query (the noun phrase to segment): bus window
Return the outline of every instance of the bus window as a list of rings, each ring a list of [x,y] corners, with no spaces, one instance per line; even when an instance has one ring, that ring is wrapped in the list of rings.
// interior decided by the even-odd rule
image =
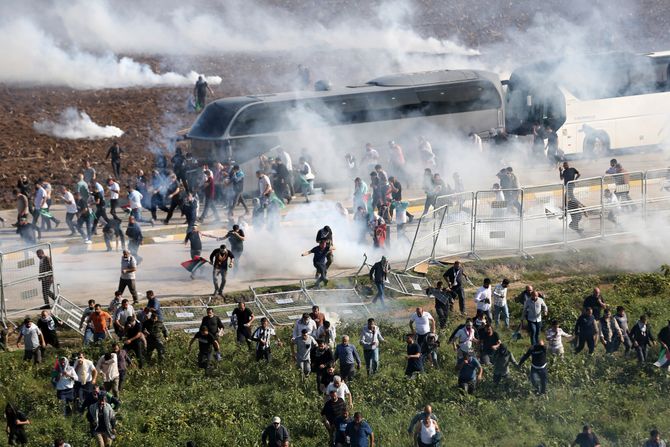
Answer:
[[[394,90],[394,91],[375,93],[366,95],[369,106],[366,117],[367,122],[401,119],[414,114],[420,114],[420,103],[415,92],[410,90]]]
[[[429,89],[417,92],[417,95],[423,106],[422,113],[427,116],[456,113],[461,113],[482,110],[496,109],[500,107],[501,103],[500,94],[492,85],[485,83],[469,83],[469,84],[454,86],[447,86]]]

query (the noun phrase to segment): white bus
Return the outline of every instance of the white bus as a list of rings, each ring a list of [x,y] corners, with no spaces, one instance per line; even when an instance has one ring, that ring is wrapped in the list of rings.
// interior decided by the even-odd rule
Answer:
[[[534,124],[549,125],[558,133],[558,148],[567,154],[603,155],[614,150],[659,146],[668,140],[670,128],[670,85],[667,80],[670,52],[638,55],[626,53],[580,56],[544,61],[520,67],[512,73],[507,84],[506,107],[506,129],[509,134],[530,135]]]
[[[411,138],[414,145],[418,136],[452,132],[464,136],[471,132],[487,135],[491,129],[502,129],[504,122],[502,89],[499,77],[493,73],[475,70],[442,70],[384,76],[362,85],[322,91],[307,91],[238,97],[217,100],[207,105],[185,136],[191,140],[191,150],[198,159],[213,160],[232,159],[241,164],[246,162],[247,178],[255,171],[254,159],[280,145],[295,155],[300,155],[303,147],[319,157],[313,157],[318,180],[334,181],[333,175],[341,174],[334,162],[343,165],[344,155],[349,152],[360,156],[367,141],[377,146],[394,139],[402,144]],[[328,178],[323,174],[333,174]]]

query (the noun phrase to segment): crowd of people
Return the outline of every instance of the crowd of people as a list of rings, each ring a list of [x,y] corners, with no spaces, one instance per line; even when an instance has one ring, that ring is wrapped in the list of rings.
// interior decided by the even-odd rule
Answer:
[[[457,385],[465,393],[476,396],[478,387],[490,373],[493,385],[502,386],[509,380],[511,366],[520,368],[529,360],[528,375],[534,391],[541,395],[546,393],[550,375],[548,356],[565,356],[564,339],[573,340],[575,356],[586,348],[591,355],[601,343],[606,354],[614,356],[623,349],[623,359],[633,353],[640,364],[650,361],[649,348],[657,343],[670,353],[670,322],[655,336],[646,314],[630,325],[625,307],[608,303],[597,286],[583,301],[582,312],[571,331],[564,330],[555,317],[551,319],[542,339],[543,326],[551,310],[549,298],[529,285],[515,298],[508,297],[509,280],[505,279],[496,284],[486,278],[473,294],[475,316],[468,317],[464,290],[469,278],[459,261],[443,273],[443,280],[426,290],[426,295],[434,298],[437,321],[424,307],[417,307],[408,319],[409,331],[406,337],[405,375],[410,378],[434,368],[444,368],[442,357],[447,357],[446,346],[454,346]],[[127,372],[132,367],[141,368],[164,361],[170,336],[165,324],[159,300],[152,290],[146,292],[146,305],[136,310],[137,300],[123,299],[123,290],[118,290],[106,309],[91,299],[81,318],[84,345],[105,342],[106,352],[96,359],[87,359],[84,350],[70,357],[61,355],[58,333],[60,322],[44,309],[36,324],[28,317],[18,329],[17,347],[23,346],[25,360],[40,363],[47,345],[52,345],[60,354],[49,378],[66,417],[79,412],[86,415],[91,433],[100,446],[110,446],[115,436],[115,413],[119,410]],[[267,318],[258,318],[244,302],[239,302],[227,323],[210,307],[187,347],[197,344],[197,365],[207,373],[216,361],[221,360],[221,338],[228,324],[234,329],[234,341],[250,350],[258,362],[271,363],[274,346],[289,345],[295,366],[303,380],[314,380],[317,394],[323,396],[322,421],[331,446],[373,446],[375,438],[371,427],[360,412],[353,412],[358,372],[363,365],[368,376],[376,375],[383,366],[385,337],[373,317],[361,327],[357,342],[348,335],[337,336],[337,328],[316,305],[294,323],[289,340],[282,340]],[[409,429],[417,446],[439,446],[442,431],[429,407],[414,418]],[[290,441],[289,433],[276,416],[262,434],[263,445],[286,446]],[[23,442],[28,419],[11,405],[6,410],[12,442]],[[528,333],[529,348],[517,361],[501,336],[503,330],[514,340],[521,338],[524,325]],[[575,441],[578,446],[598,446],[597,436],[585,428]],[[445,331],[457,305],[464,320],[448,335]],[[510,305],[519,306],[521,317],[516,330],[510,316]],[[647,446],[656,446],[658,435],[654,430]],[[382,260],[380,271],[385,271]]]

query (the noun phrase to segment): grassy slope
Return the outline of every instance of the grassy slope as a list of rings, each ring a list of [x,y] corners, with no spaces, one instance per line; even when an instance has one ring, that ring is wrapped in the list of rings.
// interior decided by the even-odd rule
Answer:
[[[441,347],[443,365],[414,380],[404,379],[404,329],[394,321],[380,321],[387,342],[381,351],[382,372],[371,380],[361,375],[351,384],[356,410],[363,411],[383,446],[398,447],[412,445],[404,431],[409,419],[423,404],[431,402],[447,435],[445,445],[534,446],[543,441],[548,446],[563,446],[572,441],[584,422],[591,423],[605,445],[640,446],[650,428],[657,427],[664,433],[670,431],[670,411],[666,403],[670,381],[667,374],[651,366],[640,367],[631,359],[605,357],[600,346],[595,356],[567,354],[564,360],[551,360],[548,397],[536,397],[530,392],[526,371],[513,371],[511,381],[497,389],[490,381],[488,370],[475,398],[460,395],[453,370],[454,354],[450,347]],[[316,394],[313,376],[304,384],[292,367],[287,347],[275,349],[275,360],[268,366],[251,361],[246,351],[236,349],[230,334],[224,335],[223,348],[224,359],[207,378],[194,367],[195,353],[186,354],[187,338],[179,333],[170,341],[169,356],[164,366],[131,371],[119,415],[118,446],[155,446],[182,445],[191,438],[204,446],[224,445],[259,446],[259,433],[272,416],[280,415],[292,434],[295,446],[325,446],[325,431],[317,418],[322,401]],[[667,297],[670,290],[670,279],[658,274],[627,274],[595,268],[589,253],[567,257],[543,257],[530,261],[485,261],[469,267],[475,284],[487,274],[497,279],[504,275],[516,280],[510,293],[519,291],[526,280],[547,293],[551,316],[561,319],[569,332],[582,299],[594,284],[600,284],[609,305],[625,304],[632,324],[639,313],[649,312],[655,334],[670,316]],[[78,417],[63,419],[48,382],[49,366],[29,367],[20,360],[21,352],[2,355],[0,401],[3,407],[7,396],[29,415],[34,424],[28,430],[33,445],[46,445],[55,434],[62,435],[75,446],[89,445],[85,422]],[[350,334],[357,339],[359,324],[340,327],[337,335]],[[518,359],[527,346],[527,340],[509,344]],[[402,303],[409,306],[424,300],[403,298]],[[410,310],[396,311],[388,315],[409,315]],[[509,340],[511,332],[501,331],[502,339]],[[91,350],[90,357],[98,358],[100,351]],[[518,318],[518,306],[511,312]],[[281,332],[286,340],[289,331]]]

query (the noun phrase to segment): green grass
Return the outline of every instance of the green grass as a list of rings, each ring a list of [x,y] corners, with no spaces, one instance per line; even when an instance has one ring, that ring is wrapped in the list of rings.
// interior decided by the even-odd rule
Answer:
[[[604,446],[639,446],[655,426],[666,436],[670,429],[670,410],[666,402],[670,386],[669,374],[650,365],[640,366],[631,358],[605,356],[600,346],[594,356],[574,355],[566,344],[566,358],[550,361],[548,395],[540,398],[532,393],[527,378],[527,365],[520,371],[514,370],[508,383],[497,388],[491,381],[488,370],[475,397],[461,395],[456,386],[454,350],[443,344],[440,350],[442,365],[410,381],[404,377],[405,322],[390,321],[388,314],[376,313],[386,340],[381,352],[381,373],[370,379],[362,372],[350,385],[354,398],[354,409],[364,413],[382,447],[412,446],[406,427],[413,414],[425,404],[431,402],[445,432],[445,446],[477,445],[486,446],[534,447],[543,442],[548,446],[567,446],[586,422],[592,424]],[[260,432],[274,415],[280,415],[292,436],[294,446],[325,446],[327,437],[318,415],[323,401],[316,391],[313,376],[303,383],[290,360],[289,347],[275,348],[271,365],[257,364],[246,350],[236,347],[229,330],[222,342],[223,359],[207,377],[195,365],[195,352],[186,353],[187,335],[176,332],[170,341],[165,365],[131,370],[122,396],[123,404],[119,414],[117,446],[179,446],[192,439],[200,446],[260,446]],[[641,312],[649,313],[655,334],[670,316],[670,279],[662,274],[629,274],[594,270],[556,281],[539,273],[551,263],[543,258],[536,263],[526,260],[512,292],[518,291],[530,276],[536,288],[547,292],[550,315],[562,321],[564,329],[571,331],[582,299],[596,283],[601,285],[607,303],[627,306],[631,326]],[[0,406],[9,399],[34,422],[28,429],[31,445],[45,446],[56,436],[62,436],[75,447],[92,445],[83,417],[63,418],[48,379],[56,353],[50,349],[47,362],[35,368],[21,361],[21,352],[5,353],[0,364]],[[477,276],[499,269],[506,261],[489,262],[471,267]],[[338,336],[350,334],[357,344],[360,324],[346,324],[338,329]],[[518,359],[527,347],[527,339],[509,345]],[[423,299],[399,299],[410,314],[412,306]],[[98,359],[102,348],[90,348],[89,358]],[[510,340],[511,331],[500,331],[504,341]],[[287,341],[289,329],[282,329],[280,336]],[[518,318],[520,311],[518,304],[511,312]],[[458,321],[452,320],[447,335]]]

